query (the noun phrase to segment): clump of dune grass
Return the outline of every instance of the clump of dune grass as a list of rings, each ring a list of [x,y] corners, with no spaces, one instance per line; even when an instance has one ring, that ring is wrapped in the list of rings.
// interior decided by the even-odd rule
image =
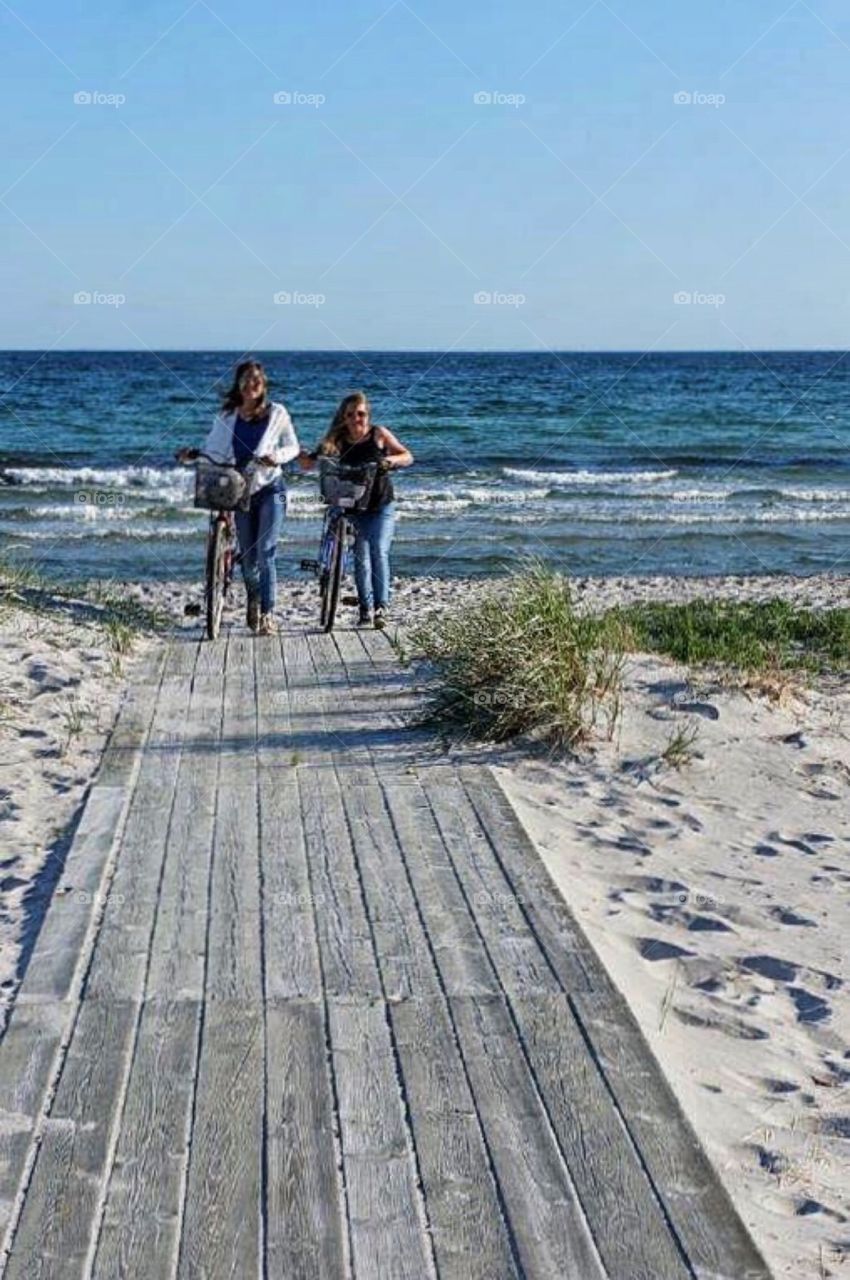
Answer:
[[[578,615],[567,587],[562,578],[536,562],[512,577],[495,593],[440,617],[415,631],[411,638],[415,651],[433,664],[435,674],[423,719],[427,723],[487,741],[504,742],[522,735],[532,735],[556,748],[575,746],[601,725],[611,733],[619,715],[625,633],[619,620]]]
[[[684,726],[677,727],[671,734],[660,757],[662,761],[671,767],[678,770],[690,763],[694,757],[694,747],[699,735],[699,727],[695,722]]]
[[[787,674],[795,672],[817,673],[850,669],[850,608],[816,611],[799,607],[779,599],[765,602],[747,602],[724,600],[699,600],[681,604],[645,603],[612,610],[606,615],[627,631],[630,649],[664,653],[685,664],[717,664],[751,675],[759,675],[770,685],[783,686]]]

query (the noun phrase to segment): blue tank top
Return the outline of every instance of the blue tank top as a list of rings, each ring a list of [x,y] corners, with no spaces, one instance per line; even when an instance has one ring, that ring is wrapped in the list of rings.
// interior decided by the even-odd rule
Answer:
[[[244,466],[256,452],[262,438],[268,426],[269,418],[267,413],[262,418],[250,421],[246,421],[237,415],[234,424],[232,441],[235,463],[238,468]]]

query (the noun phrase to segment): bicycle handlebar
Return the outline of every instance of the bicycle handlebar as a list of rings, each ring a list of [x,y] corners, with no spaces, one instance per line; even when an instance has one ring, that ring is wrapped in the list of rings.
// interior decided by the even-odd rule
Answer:
[[[243,463],[237,467],[235,463],[226,463],[200,450],[196,452],[193,451],[193,456],[184,460],[178,457],[179,465],[189,465],[202,459],[207,461],[214,465],[221,466],[229,466],[241,471],[248,467],[252,463],[262,464],[262,455],[252,455]]]

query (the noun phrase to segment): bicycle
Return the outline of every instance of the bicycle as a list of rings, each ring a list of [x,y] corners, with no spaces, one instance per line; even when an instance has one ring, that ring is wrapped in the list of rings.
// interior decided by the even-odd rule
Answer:
[[[327,633],[332,632],[340,598],[341,584],[356,536],[356,525],[349,517],[349,513],[367,510],[373,486],[380,464],[373,462],[358,466],[346,465],[331,457],[321,457],[319,461],[319,475],[321,496],[327,505],[317,560],[301,560],[301,570],[314,572],[318,578],[320,598],[320,627]]]
[[[209,465],[196,467],[194,507],[210,511],[205,560],[205,626],[207,638],[212,641],[218,637],[227,596],[233,581],[235,568],[241,558],[237,545],[234,511],[247,510],[250,502],[250,481],[251,467],[260,460],[254,456],[241,468],[224,464],[200,451],[192,451],[186,462],[202,462]]]

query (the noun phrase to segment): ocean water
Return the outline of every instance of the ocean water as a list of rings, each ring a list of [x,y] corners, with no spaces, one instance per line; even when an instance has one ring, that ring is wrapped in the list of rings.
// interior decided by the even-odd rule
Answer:
[[[342,393],[362,387],[373,401],[375,420],[392,428],[415,454],[415,466],[397,478],[399,516],[393,566],[400,573],[479,576],[501,572],[534,555],[574,574],[710,574],[850,572],[850,353],[630,354],[261,352],[276,398],[287,403],[303,444],[315,444]],[[36,562],[49,576],[135,579],[200,577],[206,516],[191,507],[191,474],[172,463],[175,447],[202,442],[237,353],[0,352],[0,554]],[[282,574],[295,576],[300,557],[314,554],[322,515],[313,477],[292,475],[279,563]]]

